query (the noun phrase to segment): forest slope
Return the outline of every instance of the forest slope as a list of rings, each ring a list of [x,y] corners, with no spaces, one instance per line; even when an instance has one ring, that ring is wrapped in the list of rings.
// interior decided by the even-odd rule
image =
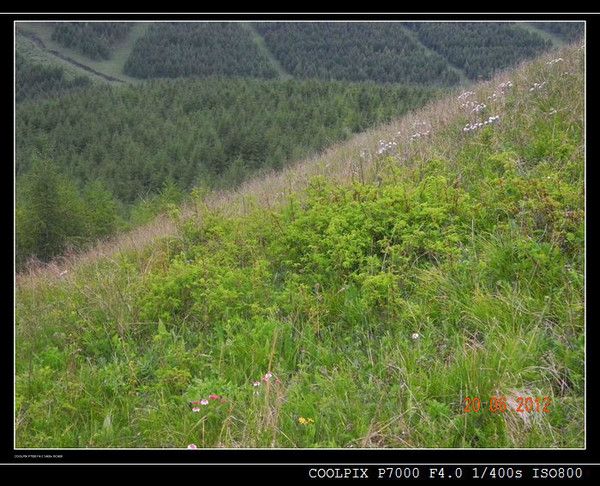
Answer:
[[[71,248],[80,249],[95,238],[113,234],[120,226],[135,225],[153,213],[157,194],[165,201],[178,204],[183,194],[197,186],[213,187],[234,186],[258,171],[279,168],[355,133],[419,107],[436,95],[432,88],[395,85],[381,86],[369,83],[211,78],[201,79],[158,80],[131,86],[93,86],[63,97],[17,106],[16,139],[18,262],[21,266],[32,256],[45,261]]]

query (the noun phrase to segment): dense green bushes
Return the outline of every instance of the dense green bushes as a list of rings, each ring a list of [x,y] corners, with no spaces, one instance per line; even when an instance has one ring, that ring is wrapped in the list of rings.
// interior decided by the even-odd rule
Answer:
[[[90,183],[83,192],[79,191],[76,185],[68,178],[61,176],[54,165],[44,160],[36,160],[30,172],[21,181],[17,195],[16,225],[17,229],[17,266],[20,267],[30,255],[46,260],[71,248],[77,248],[90,241],[114,233],[117,223],[117,209],[111,193],[99,182]]]
[[[399,185],[378,190],[375,186],[355,187],[351,191],[318,185],[308,192],[314,197],[306,204],[304,212],[292,222],[289,229],[282,237],[284,244],[280,257],[284,264],[303,275],[310,281],[326,285],[331,283],[319,280],[330,275],[349,282],[356,278],[363,278],[373,270],[392,268],[399,272],[416,263],[409,256],[417,257],[423,262],[439,261],[456,253],[460,237],[460,226],[475,216],[468,204],[468,196],[452,188],[442,176],[425,179],[419,186]]]
[[[142,38],[137,40],[133,50],[124,67],[125,74],[140,78],[150,78],[165,77],[169,78],[197,76],[202,77],[218,75],[225,76],[243,76],[263,78],[277,78],[277,71],[272,67],[268,58],[254,43],[250,33],[237,23],[209,22],[160,23],[153,24]]]
[[[90,181],[81,188],[71,179],[63,174],[55,164],[48,160],[36,159],[30,171],[20,179],[17,191],[16,220],[16,266],[21,271],[30,259],[45,261],[69,252],[83,249],[103,238],[114,234],[120,230],[126,230],[149,221],[158,214],[183,201],[183,193],[171,180],[166,181],[159,193],[130,207],[124,207],[101,180]]]

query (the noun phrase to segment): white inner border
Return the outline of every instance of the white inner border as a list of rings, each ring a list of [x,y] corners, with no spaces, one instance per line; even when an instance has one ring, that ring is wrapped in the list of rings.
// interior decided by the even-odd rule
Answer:
[[[16,210],[16,28],[18,23],[58,23],[81,22],[109,22],[146,23],[177,22],[181,23],[234,22],[246,23],[255,22],[276,22],[280,23],[323,22],[348,23],[352,22],[401,23],[409,22],[450,23],[478,22],[483,23],[521,23],[554,22],[561,23],[580,22],[584,24],[583,44],[584,48],[584,231],[584,361],[584,446],[579,448],[475,448],[427,448],[423,447],[405,448],[265,448],[211,448],[205,447],[194,450],[227,450],[317,450],[321,451],[338,450],[374,450],[397,451],[432,450],[466,450],[470,451],[487,450],[587,450],[587,317],[586,294],[587,272],[587,160],[587,76],[587,59],[585,48],[587,44],[587,21],[578,19],[570,20],[406,20],[260,20],[260,14],[254,14],[257,18],[253,20],[108,20],[87,20],[83,19],[71,20],[15,20],[13,30],[14,51],[13,58],[13,121],[15,125],[13,133],[14,154],[13,165],[13,214]],[[13,312],[13,428],[16,420],[16,252],[13,257],[13,299],[14,303]],[[16,448],[16,426],[13,431],[13,449],[21,451],[76,450],[187,450],[187,447],[177,448],[114,448],[110,447],[100,448]],[[351,464],[376,465],[382,463],[349,463],[338,462],[334,463],[287,463],[293,465],[340,465]],[[432,464],[414,461],[406,463],[397,463],[385,462],[386,465],[421,464]],[[13,220],[13,249],[16,242],[16,218]],[[234,464],[243,465],[256,463],[202,463],[217,465]],[[460,464],[468,465],[475,464],[506,464],[489,462],[481,463],[465,463]],[[286,463],[260,463],[260,465],[277,465]],[[39,462],[34,464],[55,464]],[[156,464],[176,464],[174,463],[152,463]],[[57,462],[58,465],[71,463]],[[521,463],[525,465],[538,463]],[[214,16],[219,13],[209,13]],[[366,12],[356,15],[366,15]],[[460,463],[445,463],[451,465]],[[22,463],[30,465],[35,463]]]

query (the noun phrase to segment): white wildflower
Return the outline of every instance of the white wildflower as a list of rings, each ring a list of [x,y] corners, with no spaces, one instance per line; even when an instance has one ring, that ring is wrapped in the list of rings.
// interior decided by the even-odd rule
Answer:
[[[545,80],[544,82],[540,83],[534,83],[533,86],[528,90],[531,92],[535,90],[539,90],[543,88],[545,86],[546,82]]]
[[[457,100],[461,101],[472,95],[474,95],[474,92],[472,91],[465,91],[457,97]]]
[[[483,103],[479,104],[476,104],[472,110],[471,111],[471,112],[476,113],[478,113],[482,111],[486,108],[486,105]]]

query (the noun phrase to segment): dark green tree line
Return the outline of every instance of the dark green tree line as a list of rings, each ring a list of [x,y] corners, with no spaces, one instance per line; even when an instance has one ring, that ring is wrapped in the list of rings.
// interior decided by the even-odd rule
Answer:
[[[79,248],[91,241],[113,233],[117,226],[118,211],[117,204],[112,195],[100,180],[87,185],[82,192],[75,182],[62,174],[55,164],[47,159],[36,158],[33,162],[31,170],[19,180],[17,194],[16,226],[17,230],[17,266],[22,266],[28,258],[34,257],[41,260],[45,260],[74,248]]]
[[[119,217],[134,222],[143,222],[158,210],[152,196],[163,193],[163,202],[175,190],[184,193],[196,185],[222,187],[234,185],[260,170],[278,168],[378,123],[383,122],[422,105],[437,92],[431,89],[395,85],[310,81],[278,81],[210,78],[203,80],[164,80],[123,87],[95,86],[62,98],[17,106],[17,187],[19,192],[20,250],[23,260],[30,254],[46,259],[72,245],[77,247],[96,237],[115,232]],[[47,239],[39,224],[32,223],[45,218],[35,216],[44,204],[34,204],[38,194],[50,193],[61,200],[70,200],[69,209],[82,216],[66,213],[65,219],[46,218],[60,237],[48,236],[51,243],[42,243]],[[51,160],[60,175],[61,186],[76,189],[32,189],[31,174],[52,173],[52,168],[36,169],[36,159]],[[92,213],[71,209],[86,206],[99,209]],[[111,195],[94,186],[98,180]]]
[[[437,52],[455,66],[461,68],[470,79],[489,78],[497,71],[516,64],[522,60],[534,57],[546,49],[551,48],[551,42],[545,40],[540,36],[511,23],[485,22],[414,22],[404,24],[416,33],[423,44]]]
[[[573,42],[583,37],[585,28],[584,22],[572,22],[566,21],[564,22],[535,22],[535,26],[539,28],[555,35],[566,42]]]
[[[451,85],[458,82],[458,76],[440,56],[425,49],[414,41],[399,23],[389,22],[264,22],[255,24],[271,51],[288,72],[299,78],[314,78],[330,80],[373,81],[388,83],[409,83]]]
[[[110,49],[118,42],[125,38],[129,32],[133,24],[125,22],[61,22],[55,24],[52,35],[52,39],[65,46],[79,51],[92,59],[106,59],[110,58]]]
[[[143,37],[137,40],[133,50],[124,67],[125,73],[134,77],[143,78],[165,77],[169,78],[197,76],[202,77],[214,75],[235,76],[246,76],[264,78],[277,77],[277,73],[264,53],[260,51],[253,41],[250,33],[237,23],[209,22],[181,22],[177,23],[158,23],[151,26]]]
[[[31,100],[54,97],[91,85],[90,79],[85,76],[69,77],[61,66],[52,66],[31,62],[17,51],[15,68],[16,78],[16,100],[18,103],[27,100]]]

